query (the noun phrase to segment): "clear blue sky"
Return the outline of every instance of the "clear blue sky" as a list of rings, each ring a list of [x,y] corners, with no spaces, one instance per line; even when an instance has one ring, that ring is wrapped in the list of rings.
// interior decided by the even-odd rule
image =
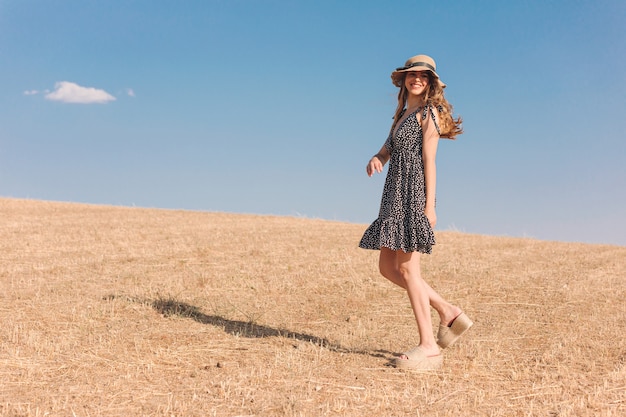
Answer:
[[[385,174],[367,178],[364,165],[385,141],[395,106],[396,91],[389,79],[390,72],[412,55],[424,53],[435,57],[440,75],[447,84],[446,95],[464,121],[465,134],[456,141],[441,141],[438,154],[438,229],[490,235],[525,236],[538,239],[626,245],[626,1],[441,1],[151,0],[0,0],[0,196],[116,205],[313,217],[366,224],[376,217]]]

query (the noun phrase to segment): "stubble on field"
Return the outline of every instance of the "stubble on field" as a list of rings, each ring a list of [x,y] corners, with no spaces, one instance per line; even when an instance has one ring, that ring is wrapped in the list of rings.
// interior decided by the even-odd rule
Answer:
[[[626,247],[590,245],[439,232],[433,255],[422,257],[424,277],[441,295],[462,307],[476,324],[456,345],[444,351],[444,368],[438,372],[418,373],[397,370],[388,365],[395,355],[419,343],[416,326],[405,292],[378,276],[376,252],[356,248],[365,226],[311,219],[70,204],[0,198],[0,416],[74,415],[79,416],[405,416],[615,416],[626,415]]]

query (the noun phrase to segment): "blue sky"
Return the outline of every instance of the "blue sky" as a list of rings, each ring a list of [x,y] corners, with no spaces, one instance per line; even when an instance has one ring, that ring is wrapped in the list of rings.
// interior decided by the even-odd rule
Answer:
[[[0,0],[0,196],[103,204],[312,217],[367,224],[377,216],[384,175],[368,178],[364,166],[385,140],[395,106],[396,91],[389,79],[390,72],[412,55],[427,53],[436,59],[440,76],[448,85],[446,95],[464,121],[465,133],[455,141],[441,140],[438,155],[438,229],[490,235],[522,236],[550,240],[626,245],[626,1],[422,1],[152,0]]]

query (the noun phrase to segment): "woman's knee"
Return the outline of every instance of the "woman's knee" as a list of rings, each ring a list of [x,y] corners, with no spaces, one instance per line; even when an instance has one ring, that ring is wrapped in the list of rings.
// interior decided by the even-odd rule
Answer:
[[[419,262],[405,262],[399,264],[397,268],[399,275],[407,282],[413,280],[417,280],[421,279],[421,275],[419,266]]]
[[[398,272],[400,276],[401,276],[407,281],[409,280],[415,275],[413,270],[409,267],[402,265],[401,264],[398,268]]]

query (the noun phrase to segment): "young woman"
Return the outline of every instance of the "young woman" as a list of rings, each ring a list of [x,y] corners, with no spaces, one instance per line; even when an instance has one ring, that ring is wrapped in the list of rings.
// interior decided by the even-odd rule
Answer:
[[[420,253],[430,254],[435,241],[433,230],[437,221],[435,207],[436,175],[435,161],[439,137],[453,139],[462,132],[461,119],[452,117],[452,107],[445,98],[443,91],[445,84],[439,79],[434,59],[425,55],[418,55],[409,59],[406,63],[391,74],[393,84],[399,88],[398,104],[389,136],[380,150],[368,163],[366,169],[368,176],[381,172],[385,163],[389,162],[379,215],[365,232],[359,246],[363,248],[380,250],[379,267],[381,275],[406,290],[416,319],[420,338],[419,345],[395,359],[395,365],[400,368],[427,370],[438,369],[444,360],[439,348],[450,347],[473,323],[460,308],[448,302],[432,289],[421,276],[420,263]],[[433,335],[430,305],[439,313],[440,323],[437,339]]]

